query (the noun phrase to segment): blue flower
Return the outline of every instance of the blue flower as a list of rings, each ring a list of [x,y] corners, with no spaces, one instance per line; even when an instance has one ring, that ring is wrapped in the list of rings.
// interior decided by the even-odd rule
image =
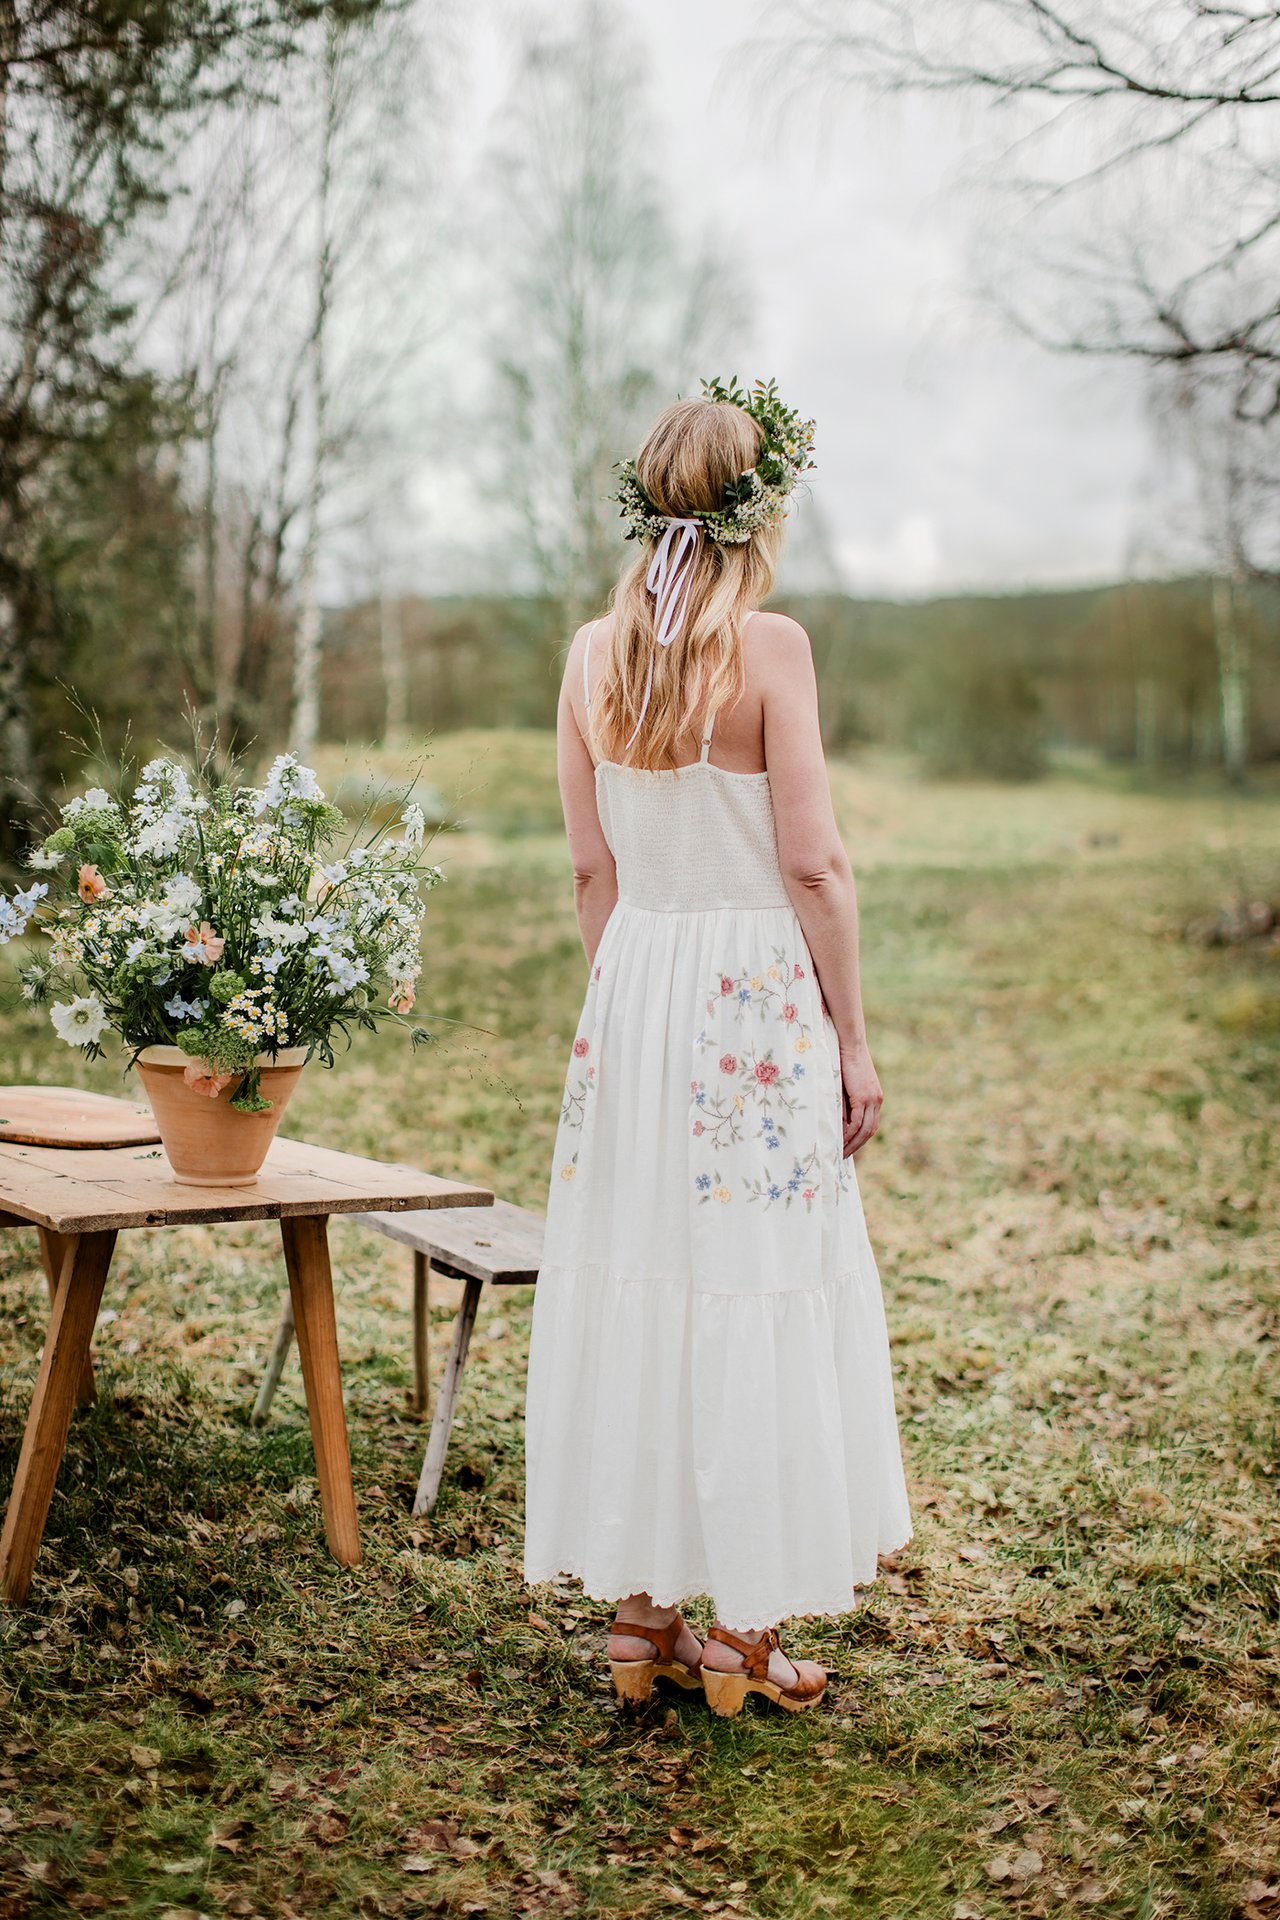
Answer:
[[[793,1079],[798,1079],[804,1077],[805,1073],[805,1067],[798,1062],[793,1065],[792,1072]]]
[[[695,1103],[699,1106],[705,1105],[706,1099],[706,1094],[705,1089],[699,1089],[694,1097]]]
[[[207,1000],[186,1001],[181,995],[175,995],[165,1003],[165,1012],[175,1021],[186,1019],[198,1020],[207,1008]]]
[[[799,1189],[801,1182],[801,1177],[797,1171],[788,1181],[788,1190],[793,1192]]]
[[[709,1190],[712,1184],[711,1177],[704,1173],[697,1176],[695,1183],[698,1190],[703,1191]]]
[[[738,994],[739,1003],[745,1004],[749,1003],[751,998],[751,991],[749,987],[744,987],[739,989]]]
[[[766,1148],[770,1150],[775,1149],[780,1145],[780,1141],[779,1136],[775,1133],[767,1133],[765,1136],[765,1142]]]
[[[767,1190],[768,1200],[775,1201],[781,1197],[782,1189],[776,1184],[770,1184]]]

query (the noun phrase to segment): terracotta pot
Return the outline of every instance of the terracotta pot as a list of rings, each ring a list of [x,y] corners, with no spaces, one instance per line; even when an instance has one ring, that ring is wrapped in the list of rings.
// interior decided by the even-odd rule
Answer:
[[[239,1113],[229,1104],[243,1076],[236,1076],[214,1097],[194,1090],[183,1077],[192,1060],[179,1047],[155,1044],[140,1051],[136,1064],[142,1085],[151,1106],[167,1158],[179,1183],[200,1186],[244,1186],[254,1184],[307,1058],[307,1048],[284,1049],[274,1058],[259,1055],[261,1094],[273,1103],[269,1111],[255,1114]]]

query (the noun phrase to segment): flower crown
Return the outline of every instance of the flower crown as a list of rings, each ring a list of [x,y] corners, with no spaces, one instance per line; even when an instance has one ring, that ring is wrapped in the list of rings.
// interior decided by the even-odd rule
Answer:
[[[696,521],[709,538],[724,545],[742,545],[779,513],[801,476],[815,466],[811,456],[816,424],[783,404],[774,381],[757,381],[749,393],[740,387],[735,375],[727,385],[717,378],[702,381],[704,399],[736,405],[756,422],[762,438],[758,463],[728,484],[723,508],[681,516]],[[627,527],[626,538],[662,538],[672,518],[658,510],[642,487],[634,459],[621,463],[619,484],[608,497],[617,501]]]

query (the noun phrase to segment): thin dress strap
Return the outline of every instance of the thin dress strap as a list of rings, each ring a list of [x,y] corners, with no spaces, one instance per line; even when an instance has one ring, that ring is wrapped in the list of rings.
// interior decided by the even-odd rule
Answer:
[[[699,761],[707,764],[714,720],[714,715],[709,715],[702,740]]]

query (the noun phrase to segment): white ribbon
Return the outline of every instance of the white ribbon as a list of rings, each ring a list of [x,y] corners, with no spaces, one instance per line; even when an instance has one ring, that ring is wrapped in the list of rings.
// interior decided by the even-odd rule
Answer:
[[[673,518],[669,522],[652,558],[646,577],[646,587],[655,597],[655,637],[659,645],[667,646],[678,636],[682,628],[693,577],[694,562],[701,528],[696,520]]]
[[[646,576],[646,588],[655,598],[654,637],[658,645],[669,646],[682,632],[692,581],[701,528],[697,520],[674,518],[669,521],[653,555]],[[653,679],[653,658],[650,654],[645,690],[635,729],[624,750],[629,751],[639,733],[651,695]]]

